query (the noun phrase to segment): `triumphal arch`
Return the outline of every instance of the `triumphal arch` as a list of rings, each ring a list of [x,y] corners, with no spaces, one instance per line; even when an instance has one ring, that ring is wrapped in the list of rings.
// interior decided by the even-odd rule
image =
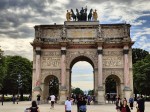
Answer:
[[[105,82],[107,77],[114,77],[117,81],[117,94],[123,97],[129,98],[133,91],[133,85],[132,62],[132,52],[131,47],[133,43],[130,37],[130,24],[102,24],[98,21],[65,21],[64,24],[59,25],[55,24],[51,25],[39,25],[35,26],[35,37],[33,42],[31,43],[33,47],[33,68],[32,97],[34,101],[39,93],[41,96],[41,100],[44,102],[49,94],[49,88],[48,83],[51,77],[57,78],[59,83],[59,102],[64,102],[67,96],[69,96],[71,92],[71,69],[74,64],[79,61],[86,61],[90,63],[93,67],[94,91],[98,104],[102,104],[105,103]]]

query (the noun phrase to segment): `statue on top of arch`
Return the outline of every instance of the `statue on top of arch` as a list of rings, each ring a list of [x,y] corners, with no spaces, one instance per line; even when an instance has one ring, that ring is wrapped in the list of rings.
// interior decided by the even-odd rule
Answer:
[[[69,10],[67,10],[66,17],[67,21],[72,21],[70,20],[75,21],[97,21],[98,16],[96,8],[94,12],[93,13],[93,9],[90,9],[90,11],[88,15],[87,14],[87,5],[84,9],[83,6],[80,11],[77,9],[76,10],[76,15],[72,8],[69,12]]]

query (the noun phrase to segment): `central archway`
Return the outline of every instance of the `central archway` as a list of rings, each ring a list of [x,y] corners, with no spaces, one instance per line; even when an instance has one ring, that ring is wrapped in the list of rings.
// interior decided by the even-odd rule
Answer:
[[[95,85],[94,87],[95,82],[94,71],[94,62],[93,64],[92,60],[85,56],[79,56],[75,58],[74,58],[71,63],[70,66],[70,80],[69,85],[70,89],[69,87],[69,92],[71,95],[71,91],[72,87],[71,89],[72,85],[72,80],[73,76],[72,75],[74,74],[73,69],[76,64],[78,63],[82,64],[80,63],[85,63],[87,65],[91,67],[90,74],[93,75],[89,77],[93,77],[91,80],[93,84],[92,85],[93,87],[91,88],[95,90]],[[79,75],[80,78],[84,76]],[[78,87],[82,89],[81,85],[80,87],[79,85]],[[86,71],[85,70],[87,69],[84,69],[84,74]],[[79,83],[81,81],[78,81],[78,85]],[[84,65],[81,66],[84,67]],[[84,90],[86,90],[85,88]]]

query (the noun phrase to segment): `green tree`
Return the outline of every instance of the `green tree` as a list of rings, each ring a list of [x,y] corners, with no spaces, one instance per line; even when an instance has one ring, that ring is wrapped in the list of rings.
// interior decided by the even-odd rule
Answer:
[[[79,88],[74,88],[76,89],[72,89],[72,93],[77,94],[82,94],[83,96],[84,92]]]
[[[134,87],[138,90],[140,94],[150,95],[150,90],[149,92],[150,88],[150,54],[146,56],[143,60],[139,61],[137,61],[134,65],[133,69],[134,79]]]
[[[93,90],[89,90],[88,93],[88,95],[94,95],[94,88]]]
[[[27,59],[20,56],[7,56],[6,59],[5,64],[6,62],[6,74],[4,78],[3,84],[3,88],[2,89],[5,94],[9,93],[10,94],[17,94],[18,92],[18,86],[19,88],[19,92],[21,95],[21,99],[23,98],[23,94],[26,93],[31,93],[32,83],[32,66],[31,62]],[[17,81],[18,79],[18,75],[20,74],[21,76],[20,80],[22,80],[22,85],[19,86],[19,83]]]
[[[137,48],[133,48],[132,51],[132,60],[133,64],[136,63],[136,62],[141,60],[145,58],[149,53],[149,52],[142,49]]]

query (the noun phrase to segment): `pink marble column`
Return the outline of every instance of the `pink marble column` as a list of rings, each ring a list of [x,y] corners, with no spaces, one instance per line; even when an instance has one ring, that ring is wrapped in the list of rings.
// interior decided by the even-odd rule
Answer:
[[[40,86],[40,81],[41,67],[41,58],[40,60],[41,56],[40,57],[41,53],[41,49],[40,48],[36,48],[36,78],[35,76],[36,80],[35,78],[36,82],[35,80],[35,86]]]
[[[129,53],[128,47],[125,47],[123,51],[124,57],[124,83],[125,87],[129,87],[130,82],[129,73],[129,60],[128,51]]]
[[[62,47],[61,50],[61,55],[62,53],[61,58],[61,86],[64,88],[66,85],[66,47]]]
[[[98,51],[97,49],[98,55],[98,87],[102,87],[103,86],[103,82],[102,79],[103,81],[102,68],[103,68],[102,63],[102,47],[98,47]]]

